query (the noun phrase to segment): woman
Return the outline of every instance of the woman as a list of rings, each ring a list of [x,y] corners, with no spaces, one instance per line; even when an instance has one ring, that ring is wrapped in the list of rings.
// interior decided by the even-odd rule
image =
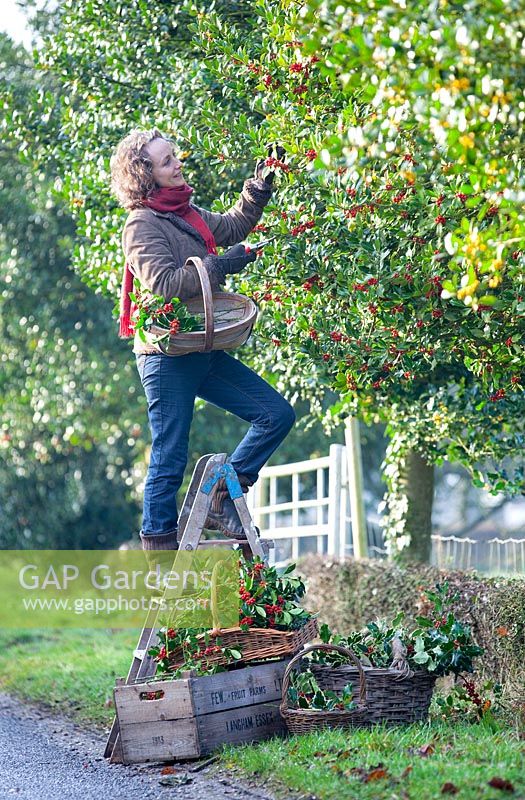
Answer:
[[[257,257],[253,251],[246,253],[241,241],[248,235],[260,218],[272,192],[273,171],[264,176],[264,161],[257,163],[254,178],[246,180],[237,203],[226,214],[212,213],[191,203],[192,188],[184,181],[181,162],[175,155],[172,141],[155,128],[150,131],[134,130],[119,143],[111,159],[112,189],[122,206],[130,211],[123,230],[122,240],[126,261],[121,298],[120,336],[131,336],[129,292],[135,275],[144,288],[168,300],[177,296],[183,301],[200,294],[200,284],[193,270],[184,266],[190,256],[201,257],[209,275],[213,290],[218,291],[226,275],[240,272]],[[145,344],[135,335],[134,350],[138,371],[147,398],[152,447],[144,493],[143,522],[140,536],[144,550],[172,550],[178,547],[176,494],[181,485],[188,455],[188,440],[195,398],[200,397],[252,424],[229,458],[244,491],[256,481],[261,468],[288,433],[296,418],[289,403],[257,374],[226,352],[192,353],[176,357],[164,355],[156,345]],[[218,493],[205,525],[238,539],[246,538],[233,502],[223,493]],[[222,255],[217,255],[216,246],[233,246]]]

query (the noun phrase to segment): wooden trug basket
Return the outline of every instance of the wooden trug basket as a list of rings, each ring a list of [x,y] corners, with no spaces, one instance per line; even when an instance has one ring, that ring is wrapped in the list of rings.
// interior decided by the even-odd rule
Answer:
[[[236,348],[245,343],[251,332],[257,317],[257,306],[249,297],[235,293],[220,292],[213,294],[208,274],[200,258],[192,257],[186,261],[185,266],[192,266],[196,269],[201,285],[202,297],[194,297],[184,303],[191,314],[204,314],[204,331],[181,332],[170,336],[168,345],[158,341],[156,344],[165,355],[178,356],[193,352],[210,352],[214,350],[228,350]],[[152,325],[148,333],[152,340],[166,333],[164,328]]]
[[[251,628],[245,631],[238,627],[219,629],[217,635],[222,647],[233,649],[239,648],[242,653],[239,663],[277,658],[282,659],[295,655],[306,644],[315,638],[318,633],[317,619],[311,618],[301,628],[290,631],[283,631],[272,629]],[[179,646],[169,653],[170,669],[175,670],[184,662],[183,648]],[[207,656],[208,663],[225,665],[229,663],[222,654]],[[205,634],[200,634],[196,639],[205,646]]]

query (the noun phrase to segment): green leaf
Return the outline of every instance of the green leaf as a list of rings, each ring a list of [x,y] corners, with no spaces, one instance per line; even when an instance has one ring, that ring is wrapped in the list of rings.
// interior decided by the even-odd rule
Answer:
[[[323,623],[320,628],[319,633],[320,638],[323,643],[328,644],[331,638],[331,631],[329,627],[326,623]]]

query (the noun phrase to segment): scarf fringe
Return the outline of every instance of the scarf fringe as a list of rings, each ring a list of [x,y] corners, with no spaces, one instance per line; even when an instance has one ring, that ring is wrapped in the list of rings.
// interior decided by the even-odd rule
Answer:
[[[126,339],[134,336],[134,330],[131,326],[131,321],[129,316],[125,315],[126,316],[120,317],[119,324],[119,337]]]

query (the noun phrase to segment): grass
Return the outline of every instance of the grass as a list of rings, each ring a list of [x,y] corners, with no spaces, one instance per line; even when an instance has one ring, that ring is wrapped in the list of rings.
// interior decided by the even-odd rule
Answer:
[[[440,722],[429,722],[394,728],[380,726],[370,729],[338,730],[316,732],[283,740],[274,739],[254,745],[224,748],[223,757],[225,766],[267,782],[277,796],[289,796],[290,791],[303,797],[324,800],[355,798],[359,800],[429,800],[450,796],[444,789],[445,784],[453,784],[451,795],[463,800],[494,800],[507,796],[525,798],[525,742],[509,729],[494,731],[481,724],[456,724]],[[494,778],[500,778],[513,784],[514,792],[492,787],[487,783]]]
[[[300,795],[304,798],[374,800],[431,800],[448,796],[441,791],[446,783],[452,784],[459,790],[454,796],[462,800],[496,800],[505,796],[525,799],[525,741],[509,726],[494,730],[481,724],[468,725],[439,722],[431,722],[396,728],[379,727],[349,731],[326,731],[285,739],[274,739],[255,745],[223,748],[221,766],[242,776],[253,776],[258,783],[267,782],[276,796]],[[106,728],[113,718],[112,691],[116,677],[126,675],[139,631],[84,630],[8,631],[0,631],[0,689],[16,695],[22,699],[39,702],[82,723]],[[513,793],[487,785],[493,777],[511,782]]]
[[[54,630],[32,631],[0,630],[0,689],[16,695],[22,699],[39,702],[80,722],[102,727],[109,725],[113,717],[112,692],[116,677],[126,676],[138,637],[139,631],[89,630]]]

